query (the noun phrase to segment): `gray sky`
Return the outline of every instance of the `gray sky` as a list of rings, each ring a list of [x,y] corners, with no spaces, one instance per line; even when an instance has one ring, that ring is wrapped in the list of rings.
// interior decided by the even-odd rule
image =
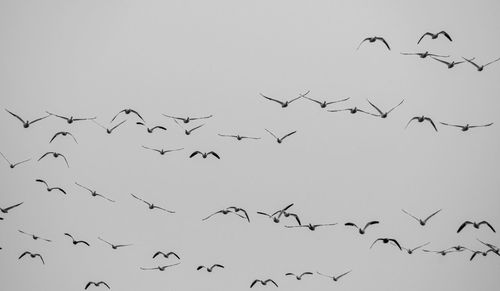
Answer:
[[[469,262],[469,252],[443,256],[421,253],[410,256],[382,244],[368,249],[375,237],[393,237],[409,247],[430,241],[429,249],[443,249],[458,244],[482,250],[477,238],[499,245],[499,236],[486,229],[467,228],[459,235],[455,231],[464,220],[487,220],[500,229],[499,125],[466,132],[440,125],[438,134],[427,124],[414,123],[403,130],[410,117],[424,114],[439,122],[480,124],[498,121],[500,64],[494,64],[479,73],[468,63],[449,70],[435,60],[399,55],[400,51],[450,54],[454,60],[473,56],[481,64],[500,57],[498,1],[258,1],[0,1],[0,98],[2,106],[30,120],[49,112],[80,117],[95,116],[106,125],[119,110],[130,107],[138,110],[150,125],[165,125],[168,131],[149,135],[132,118],[110,135],[90,121],[69,125],[53,116],[25,130],[7,113],[0,114],[1,150],[14,162],[30,157],[34,160],[11,170],[5,163],[0,169],[2,188],[0,208],[23,201],[24,205],[8,213],[0,223],[0,266],[3,288],[14,290],[81,290],[88,280],[106,280],[114,290],[236,290],[248,288],[254,278],[272,278],[285,290],[338,288],[344,290],[475,290],[495,290],[499,284],[500,260],[494,254]],[[366,98],[387,109],[406,99],[386,120],[360,114],[329,113],[307,100],[299,100],[285,109],[259,96],[259,92],[281,99],[290,99],[309,89],[311,98],[332,100],[350,97],[349,101],[331,108],[358,107],[371,111]],[[304,223],[340,223],[336,226],[311,232],[304,229],[287,229],[256,215],[254,211],[270,211],[293,202]],[[188,136],[160,113],[185,116],[215,115],[201,129]],[[171,263],[176,260],[150,259],[156,250],[175,251],[181,256],[181,265],[164,272],[146,272],[138,269]],[[252,224],[231,216],[221,216],[201,222],[210,213],[235,204],[251,211]],[[318,271],[337,275],[350,269],[354,271],[337,283],[316,275],[298,282],[284,276],[286,272]],[[349,220],[361,224],[373,219],[382,221],[362,236],[342,225]],[[178,213],[152,212],[130,196],[130,192]],[[443,208],[424,228],[400,211],[401,207],[421,217]],[[118,201],[114,204],[91,197],[73,182],[89,186]],[[455,41],[425,39],[417,46],[421,34],[445,29]],[[187,159],[192,150],[217,151],[223,159]],[[35,162],[45,151],[58,151],[68,156],[70,169],[60,160],[47,159]],[[389,52],[379,43],[358,45],[363,38],[376,35],[385,37],[393,49]],[[46,192],[36,177],[69,190],[67,196]],[[185,150],[163,156],[141,149],[141,145],[167,149],[184,146]],[[25,249],[42,253],[47,264],[17,258]],[[263,128],[283,134],[293,130],[299,131],[278,146]],[[216,133],[237,133],[263,138],[241,142],[220,137]],[[134,243],[131,247],[114,251],[97,239],[98,235],[115,243]],[[211,273],[195,271],[196,266],[220,263],[227,268]],[[35,241],[17,232],[18,228],[52,239],[53,243]],[[91,248],[73,246],[64,231],[90,242]],[[65,137],[48,143],[54,133],[61,130],[72,131],[79,143]]]

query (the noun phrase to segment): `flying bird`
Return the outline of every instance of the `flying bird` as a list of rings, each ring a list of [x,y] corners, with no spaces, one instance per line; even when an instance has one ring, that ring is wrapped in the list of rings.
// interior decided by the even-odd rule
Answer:
[[[39,118],[32,120],[33,121],[24,120],[20,117],[12,112],[6,109],[5,109],[7,112],[16,118],[22,123],[24,128],[27,128],[32,124],[39,121],[44,119],[50,116],[51,115],[49,115]]]
[[[346,101],[350,99],[350,97],[348,98],[332,101],[321,101],[311,98],[310,98],[306,96],[302,96],[305,98],[318,104],[321,108],[325,108],[329,105]]]
[[[70,237],[72,241],[73,245],[84,244],[88,246],[90,246],[88,242],[81,240],[75,240],[73,236],[72,235],[68,233],[64,233],[64,235]]]
[[[465,59],[467,58],[462,57],[464,60],[471,64],[475,67],[476,67],[477,71],[481,72],[482,71],[483,71],[485,67],[500,60],[500,58],[498,58],[483,65],[479,65],[472,61],[476,58],[469,59]]]
[[[412,254],[417,250],[423,247],[428,245],[429,244],[431,243],[429,242],[426,243],[413,248],[410,248],[400,247],[404,250],[409,254]]]
[[[242,208],[234,206],[231,206],[227,208],[227,210],[231,210],[235,213],[238,214],[238,212],[242,212],[245,216],[248,222],[250,222],[250,219],[246,210]]]
[[[25,256],[26,255],[28,255],[33,259],[37,257],[41,260],[43,264],[45,264],[44,260],[42,256],[43,255],[41,255],[37,253],[31,253],[30,251],[26,251],[20,255],[18,259],[19,260]]]
[[[370,248],[370,249],[379,241],[380,241],[385,244],[388,244],[390,242],[397,247],[402,251],[402,249],[399,243],[395,239],[391,238],[377,238],[372,244]]]
[[[470,124],[462,125],[458,125],[441,122],[440,123],[447,126],[462,128],[460,129],[464,132],[469,130],[470,129],[481,127],[487,127],[493,125],[493,123],[484,124],[482,125],[468,125]]]
[[[268,217],[273,220],[274,223],[279,223],[280,221],[281,214],[285,212],[295,204],[293,202],[285,207],[277,211],[272,214],[270,214],[260,211],[257,212],[257,214],[263,215]]]
[[[41,179],[37,179],[34,181],[41,183],[43,183],[46,187],[47,192],[50,192],[54,190],[57,190],[66,195],[67,194],[65,190],[59,187],[49,187],[48,183],[45,181]]]
[[[166,131],[167,129],[163,126],[155,126],[150,128],[146,126],[146,124],[142,122],[136,122],[137,125],[141,125],[145,127],[146,127],[147,132],[149,133],[153,133],[155,129],[156,130],[161,130]]]
[[[167,153],[177,151],[183,150],[185,148],[171,149],[166,150],[162,149],[157,149],[144,146],[142,146],[143,148],[154,151],[158,152],[161,155],[165,155]]]
[[[82,118],[74,118],[73,116],[67,117],[60,115],[59,115],[46,111],[49,115],[55,116],[60,118],[66,120],[68,124],[72,124],[74,122],[80,121],[93,120],[97,118],[98,117]]]
[[[337,276],[331,276],[318,272],[316,273],[322,276],[330,278],[335,282],[336,282],[342,277],[350,273],[353,270],[349,270],[351,271],[348,271]]]
[[[287,107],[293,102],[301,98],[306,96],[310,91],[307,91],[307,92],[303,94],[299,94],[299,96],[294,98],[290,100],[284,101],[278,100],[267,96],[261,93],[259,93],[262,97],[271,101],[273,101],[281,105],[282,108],[286,108]]]
[[[464,63],[464,61],[460,61],[454,62],[456,61],[449,62],[433,57],[431,57],[435,60],[447,65],[448,69],[450,69],[462,63]]]
[[[420,53],[400,53],[403,55],[416,55],[423,59],[429,56],[434,57],[449,57],[449,55],[440,55],[429,53],[427,50],[426,52]]]
[[[265,129],[267,132],[275,138],[278,144],[281,144],[285,138],[286,138],[296,133],[298,131],[293,131],[284,135],[285,136],[279,137],[278,137],[273,133],[267,129]]]
[[[62,157],[67,165],[68,169],[69,168],[69,164],[66,157],[64,155],[57,152],[47,152],[41,156],[38,160],[39,161],[43,159],[43,158],[47,156],[52,155],[52,157],[57,158]]]
[[[1,208],[0,206],[0,212],[4,213],[5,214],[6,214],[11,210],[23,204],[25,202],[20,202],[22,203],[18,203],[14,205],[4,208]]]
[[[16,163],[12,163],[8,160],[4,154],[0,152],[0,154],[9,165],[10,168],[12,169],[16,167],[18,165],[22,164],[31,160],[31,158],[29,159],[24,160]]]
[[[442,256],[446,256],[449,253],[456,252],[458,251],[452,250],[448,250],[450,249],[437,251],[435,250],[431,250],[423,249],[424,252],[430,252],[442,255]]]
[[[478,239],[477,239],[479,242],[493,250],[494,252],[500,255],[499,253],[500,249],[498,246],[492,245],[494,244],[484,242]]]
[[[229,137],[234,138],[239,141],[245,139],[252,139],[256,140],[261,138],[259,137],[254,137],[239,135],[240,134],[236,135],[220,134],[218,134],[219,136],[224,137]]]
[[[237,213],[232,211],[228,208],[227,208],[215,212],[204,218],[201,220],[204,221],[210,219],[212,217],[217,214],[221,214],[225,215],[230,214],[234,214],[238,216],[243,219],[247,219],[245,217]]]
[[[124,109],[118,112],[112,119],[110,123],[111,123],[122,113],[126,113],[124,114],[129,115],[131,113],[135,114],[138,117],[144,122],[144,120],[140,114],[136,111],[132,109],[128,108],[129,109]]]
[[[478,223],[476,222],[466,221],[462,224],[461,224],[457,231],[457,233],[458,233],[468,225],[471,225],[478,230],[481,225],[485,225],[489,227],[492,231],[496,233],[495,229],[493,227],[490,223],[486,221],[482,221]]]
[[[424,219],[419,218],[410,213],[403,209],[402,208],[402,212],[403,212],[413,218],[419,222],[421,226],[425,226],[428,220],[440,212],[443,209],[440,209],[431,214],[427,217]]]
[[[438,131],[438,130],[435,124],[431,118],[423,116],[419,116],[421,117],[416,116],[410,119],[405,128],[407,128],[412,121],[416,120],[420,123],[427,121],[432,125],[436,132]]]
[[[337,224],[338,223],[321,224],[312,224],[310,223],[306,225],[295,225],[293,226],[285,225],[285,227],[290,228],[296,228],[303,227],[307,228],[311,231],[313,231],[317,229],[315,228],[326,226],[333,226]]]
[[[311,272],[304,272],[299,275],[295,275],[294,273],[286,273],[285,276],[293,276],[297,279],[295,280],[302,280],[302,277],[306,275],[313,275],[313,273]]]
[[[76,182],[75,183],[76,185],[90,192],[91,196],[94,197],[100,197],[105,199],[111,202],[117,202],[115,201],[110,199],[101,194],[97,193],[95,190],[89,189],[89,188],[82,185]]]
[[[368,103],[379,112],[379,116],[382,118],[387,118],[388,114],[392,112],[395,109],[401,105],[404,101],[404,99],[398,104],[393,107],[388,111],[383,112],[382,110],[381,110],[375,105],[367,99]]]
[[[180,262],[177,263],[168,265],[167,265],[155,267],[149,268],[140,267],[141,270],[152,270],[165,271],[165,269],[170,267],[175,266],[180,264]]]
[[[148,208],[152,210],[156,208],[157,209],[159,209],[169,213],[175,213],[175,211],[168,210],[166,209],[153,204],[153,203],[148,202],[140,198],[133,194],[131,194],[132,197],[138,200],[143,202],[148,205]]]
[[[379,117],[377,116],[380,116],[363,110],[356,107],[354,107],[352,108],[339,109],[333,110],[328,110],[328,112],[340,112],[347,111],[352,114],[356,114],[357,112],[361,112],[370,115]]]
[[[103,281],[97,282],[92,282],[92,281],[87,283],[84,289],[86,290],[92,285],[96,287],[100,287],[98,286],[103,285],[109,289],[110,289],[110,287],[107,283]]]
[[[65,131],[62,131],[58,132],[53,136],[49,142],[49,143],[53,143],[52,142],[55,138],[59,136],[63,136],[64,137],[68,135],[72,137],[75,142],[75,143],[79,144],[78,143],[75,137],[69,132]]]
[[[275,281],[271,280],[273,279],[269,279],[263,280],[257,279],[255,280],[251,283],[250,288],[252,288],[256,283],[260,283],[261,285],[265,286],[269,283],[271,283],[275,286],[278,287],[278,286]]]
[[[281,216],[286,217],[284,218],[293,217],[295,219],[299,226],[302,225],[300,219],[298,215],[294,213],[288,212],[285,210],[279,210],[272,214],[272,216],[278,215],[277,218],[279,220]]]
[[[379,221],[369,221],[371,222],[367,222],[363,228],[359,227],[355,224],[351,222],[349,222],[345,223],[345,226],[352,226],[358,229],[360,235],[361,234],[365,234],[367,228],[372,225],[379,224]]]
[[[386,40],[382,37],[375,36],[373,37],[368,37],[362,40],[360,44],[358,45],[357,50],[358,50],[365,41],[369,41],[371,43],[375,43],[373,42],[379,41],[383,42],[390,52],[391,49],[389,45]]]
[[[41,237],[34,234],[28,233],[21,230],[17,230],[21,233],[25,235],[29,236],[34,240],[38,240],[38,239],[48,242],[52,242],[52,240],[44,238]]]
[[[212,272],[214,268],[224,268],[224,266],[219,264],[214,264],[210,267],[208,267],[201,265],[196,268],[196,270],[206,269],[207,272]]]
[[[215,158],[220,159],[220,157],[217,153],[213,151],[207,152],[195,151],[188,157],[191,158],[192,158],[199,154],[205,159],[210,155],[214,156]]]
[[[418,45],[425,36],[429,36],[433,39],[439,38],[438,37],[439,35],[443,35],[445,37],[451,42],[452,42],[452,40],[449,34],[445,31],[441,31],[437,33],[435,33],[427,32],[423,34],[419,40],[418,41],[417,43]]]
[[[174,122],[180,127],[184,130],[185,135],[189,135],[195,130],[200,128],[206,124],[202,124],[197,126],[190,129],[187,129],[183,126],[175,119],[174,118]]]
[[[104,242],[112,247],[112,249],[116,249],[115,250],[119,248],[124,247],[130,246],[133,244],[116,244],[116,245],[109,242],[105,240],[100,237],[98,237],[98,239]]]
[[[471,262],[474,258],[475,257],[479,254],[481,254],[483,256],[487,256],[488,253],[493,252],[495,252],[491,249],[486,250],[488,251],[471,251],[473,252],[470,258],[470,260]]]
[[[174,256],[178,259],[180,259],[180,258],[176,253],[171,251],[167,253],[165,253],[161,251],[157,251],[153,256],[152,258],[154,259],[155,258],[159,255],[162,255],[163,257],[168,259],[170,256]]]
[[[213,117],[213,115],[204,116],[202,117],[177,117],[164,114],[163,114],[164,116],[169,118],[174,119],[174,121],[180,120],[184,123],[186,124],[190,122],[191,121],[203,119],[207,119]]]
[[[91,120],[100,127],[104,129],[105,130],[107,134],[111,134],[114,130],[127,121],[128,120],[124,120],[110,128],[108,128],[102,125],[96,121],[95,120]]]

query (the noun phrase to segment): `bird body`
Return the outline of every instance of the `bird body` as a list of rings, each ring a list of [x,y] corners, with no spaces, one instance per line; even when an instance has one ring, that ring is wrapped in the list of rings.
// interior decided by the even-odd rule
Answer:
[[[372,37],[368,37],[362,40],[360,44],[358,45],[357,50],[358,50],[365,41],[370,41],[368,42],[373,43],[377,41],[381,41],[387,48],[390,52],[391,49],[388,43],[383,37],[374,36]]]

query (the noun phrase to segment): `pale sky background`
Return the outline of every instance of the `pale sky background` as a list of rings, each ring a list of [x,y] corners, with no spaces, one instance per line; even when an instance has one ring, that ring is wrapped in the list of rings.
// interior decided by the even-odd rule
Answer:
[[[468,63],[451,69],[431,59],[403,56],[399,52],[429,52],[452,55],[450,61],[473,56],[481,64],[500,57],[499,1],[66,1],[0,1],[0,105],[30,120],[44,115],[46,111],[79,117],[95,116],[106,125],[119,110],[130,107],[139,111],[150,125],[165,125],[169,130],[149,135],[131,117],[110,136],[92,122],[69,124],[53,116],[26,129],[2,109],[0,116],[1,151],[14,161],[34,159],[12,170],[2,160],[0,208],[25,201],[0,221],[0,260],[1,284],[4,290],[80,290],[90,280],[106,280],[114,290],[243,290],[256,278],[273,278],[284,290],[498,290],[500,258],[492,255],[469,262],[469,252],[442,256],[420,252],[410,256],[384,244],[368,249],[376,237],[393,237],[409,248],[430,241],[429,249],[439,250],[459,244],[475,249],[484,249],[475,238],[500,245],[498,236],[487,229],[466,228],[460,235],[455,231],[464,220],[487,220],[500,229],[500,162],[499,114],[500,62],[479,73]],[[356,106],[371,111],[366,98],[387,109],[405,99],[404,103],[385,120],[361,114],[329,113],[307,100],[299,100],[285,109],[259,96],[259,92],[281,99],[290,99],[309,89],[311,98],[332,100],[351,97],[345,104],[333,105],[332,109]],[[314,232],[303,229],[287,229],[255,214],[256,210],[271,211],[293,202],[304,223],[340,223]],[[440,125],[438,134],[426,123],[403,128],[411,117],[424,114],[440,122],[481,124],[495,122],[494,126],[465,132]],[[160,113],[185,116],[215,115],[205,126],[188,136]],[[178,252],[182,264],[165,272],[141,271],[138,267],[154,267],[176,261],[150,258],[158,250]],[[233,204],[249,210],[251,224],[232,216],[219,216],[202,223],[202,217]],[[350,269],[354,271],[337,282],[316,275],[299,281],[283,276],[287,272],[317,271],[337,275]],[[375,218],[382,222],[362,235],[342,225],[349,220],[362,224]],[[130,192],[178,213],[152,212],[131,197]],[[400,211],[402,207],[421,217],[443,208],[424,228]],[[447,30],[455,41],[426,39],[416,44],[423,32]],[[114,204],[91,196],[74,185],[74,181],[90,187],[118,201]],[[188,159],[193,150],[216,150],[222,159]],[[35,160],[48,150],[66,154],[71,167],[67,168],[62,160]],[[42,178],[69,191],[68,196],[46,191],[35,179]],[[376,35],[385,37],[393,49],[389,52],[379,43],[358,45],[363,38]],[[162,156],[141,148],[141,144],[164,149],[182,147],[186,150]],[[48,143],[54,132],[68,129],[78,138],[78,145],[68,137]],[[239,141],[219,137],[216,133],[239,133],[263,139]],[[263,129],[284,133],[299,131],[279,145]],[[43,254],[46,264],[18,257],[25,249]],[[195,271],[197,265],[223,264],[227,268],[209,273]],[[54,240],[50,243],[35,241],[17,232],[18,228]],[[115,251],[97,239],[98,235],[112,242],[135,244]],[[64,231],[90,242],[91,247],[73,246]]]

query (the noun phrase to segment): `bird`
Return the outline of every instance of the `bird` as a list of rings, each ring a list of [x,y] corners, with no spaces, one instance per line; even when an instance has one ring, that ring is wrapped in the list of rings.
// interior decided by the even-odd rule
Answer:
[[[459,245],[455,245],[457,246],[453,246],[447,249],[448,250],[453,250],[459,252],[461,252],[465,250],[471,250],[466,247]]]
[[[485,67],[500,60],[500,58],[498,58],[483,65],[479,65],[472,61],[476,58],[469,59],[462,57],[464,60],[471,64],[475,67],[476,67],[477,71],[481,72],[482,71],[483,71]]]
[[[357,228],[359,232],[359,234],[365,234],[367,227],[371,226],[372,225],[379,224],[379,221],[369,221],[371,222],[367,222],[363,228],[358,227],[357,225],[351,222],[348,222],[343,225],[348,226],[352,226]]]
[[[148,208],[152,210],[156,208],[157,209],[159,209],[169,213],[175,213],[175,211],[168,210],[166,209],[153,204],[153,203],[148,202],[140,198],[133,194],[131,194],[132,197],[138,200],[143,202],[148,205]]]
[[[410,119],[405,128],[406,129],[413,120],[417,120],[420,123],[427,121],[432,125],[436,132],[438,131],[438,130],[435,124],[432,119],[423,115],[419,117],[417,116],[416,116]]]
[[[389,243],[390,242],[394,245],[398,247],[401,251],[402,249],[400,245],[397,241],[396,239],[390,238],[377,238],[372,244],[370,248],[370,249],[374,246],[376,242],[380,241],[385,244]]]
[[[351,270],[349,271],[348,271],[337,276],[331,276],[318,272],[316,273],[319,275],[330,278],[335,282],[336,282],[342,277],[350,273],[351,272],[353,271]]]
[[[10,162],[4,154],[0,152],[0,154],[9,165],[10,168],[12,169],[19,165],[29,161],[31,160],[31,158],[29,159],[23,160],[19,162],[13,163]]]
[[[302,96],[305,98],[318,104],[321,108],[325,108],[329,105],[346,101],[350,99],[350,97],[338,100],[332,101],[321,101],[311,98],[310,98],[306,96]]]
[[[52,242],[52,240],[44,238],[41,237],[34,234],[28,233],[21,230],[17,230],[21,233],[31,237],[34,240],[38,240],[38,239],[48,242]]]
[[[308,90],[307,92],[303,94],[299,94],[299,96],[294,98],[290,100],[284,101],[278,100],[267,96],[261,93],[259,93],[262,97],[271,101],[273,101],[281,105],[282,108],[286,108],[287,107],[293,102],[301,98],[306,96],[310,91]]]
[[[272,216],[278,215],[277,218],[279,220],[281,216],[287,218],[291,216],[291,217],[295,218],[295,219],[299,226],[302,225],[300,219],[298,215],[294,213],[288,212],[285,210],[279,210],[272,214]]]
[[[6,214],[11,210],[23,204],[25,202],[21,202],[19,203],[18,203],[14,205],[4,208],[1,208],[0,206],[0,212],[1,212],[5,214]]]
[[[98,286],[103,285],[106,286],[109,290],[110,288],[110,286],[105,282],[104,281],[94,282],[91,281],[86,284],[84,289],[86,290],[92,285],[96,287],[100,287]]]
[[[382,37],[374,36],[372,37],[368,37],[362,40],[360,44],[358,45],[357,50],[358,50],[365,41],[370,41],[368,42],[373,43],[378,40],[379,41],[383,42],[390,52],[391,49],[389,45],[385,39]]]
[[[429,56],[439,57],[443,57],[445,58],[450,56],[448,55],[439,55],[430,53],[427,51],[426,51],[422,53],[400,53],[403,55],[416,55],[423,59]]]
[[[131,113],[135,114],[138,117],[144,122],[144,120],[140,114],[136,111],[132,109],[128,108],[129,109],[124,109],[120,111],[114,116],[110,122],[111,124],[116,118],[117,117],[122,113],[126,113],[124,114],[129,115]]]
[[[55,134],[54,135],[49,142],[49,143],[53,143],[52,142],[56,137],[61,136],[66,136],[68,135],[72,137],[75,142],[75,143],[79,144],[78,143],[76,139],[73,134],[69,133],[71,132],[64,131],[60,131]]]
[[[180,262],[176,263],[168,265],[154,267],[150,268],[140,267],[141,270],[152,270],[165,271],[165,269],[170,267],[175,266],[180,264]]]
[[[242,212],[245,216],[248,222],[250,222],[250,219],[246,210],[242,208],[234,206],[231,206],[227,208],[227,210],[231,210],[235,213],[238,214],[238,212]]]
[[[81,240],[75,240],[73,236],[72,235],[68,233],[64,233],[64,235],[70,237],[72,240],[73,245],[84,244],[88,246],[90,246],[88,242]]]
[[[147,132],[149,133],[153,133],[155,129],[156,130],[162,130],[166,131],[167,129],[163,126],[155,126],[150,128],[146,126],[146,124],[142,122],[136,122],[137,125],[141,125],[145,127],[146,127]]]
[[[493,250],[495,253],[499,254],[500,249],[499,247],[494,245],[490,243],[483,242],[482,240],[477,239],[479,242]]]
[[[105,130],[107,134],[111,134],[114,130],[127,121],[128,120],[124,120],[110,128],[108,128],[102,125],[95,120],[92,120],[93,122]]]
[[[423,249],[424,252],[431,252],[442,255],[443,256],[447,255],[448,253],[457,252],[454,250],[439,250],[441,251],[431,250]]]
[[[46,187],[47,192],[50,192],[54,190],[57,190],[66,195],[67,194],[65,190],[59,187],[49,187],[48,183],[45,181],[41,179],[37,179],[34,181],[41,183],[43,183]]]
[[[204,116],[202,117],[177,117],[164,114],[161,115],[165,115],[163,116],[174,119],[174,121],[180,120],[184,123],[186,124],[190,122],[191,121],[203,119],[207,119],[213,117],[213,115]]]
[[[219,136],[224,137],[229,137],[234,138],[239,141],[243,140],[244,139],[252,139],[256,140],[261,138],[259,137],[255,137],[240,135],[239,134],[235,135],[223,134],[218,134]]]
[[[428,218],[422,219],[415,216],[403,209],[402,208],[402,212],[403,212],[413,218],[419,222],[421,226],[425,226],[428,220],[441,211],[443,209],[440,209],[434,212],[427,217]]]
[[[74,118],[73,116],[67,117],[60,115],[59,115],[46,111],[49,115],[55,116],[60,118],[66,120],[68,124],[72,124],[73,122],[80,121],[93,120],[97,118],[98,117],[82,118]]]
[[[33,121],[23,120],[21,117],[6,109],[5,109],[7,112],[16,118],[22,123],[24,128],[29,128],[30,125],[34,123],[44,119],[50,116],[51,115],[48,115],[32,120]]]
[[[471,262],[474,258],[475,257],[479,254],[481,254],[483,256],[487,256],[488,253],[493,252],[494,252],[493,249],[489,249],[486,251],[471,251],[473,252],[470,258],[470,260]]]
[[[206,267],[202,265],[199,266],[195,269],[197,270],[206,269],[206,271],[210,273],[211,271],[212,273],[213,269],[217,267],[218,268],[224,268],[224,266],[219,264],[214,264],[210,267]]]
[[[202,221],[205,221],[209,219],[215,215],[217,214],[221,214],[225,215],[230,214],[234,214],[238,216],[243,219],[247,219],[245,217],[232,211],[227,208],[225,209],[224,209],[217,211],[202,219]]]
[[[462,63],[464,63],[464,61],[460,61],[454,62],[456,61],[449,62],[433,57],[431,57],[435,60],[447,65],[448,69],[450,69]]]
[[[298,131],[293,131],[284,135],[285,136],[279,137],[278,137],[273,133],[269,130],[267,129],[265,129],[267,132],[275,138],[278,144],[281,144],[285,138],[286,138],[296,133]]]
[[[417,43],[418,45],[425,36],[429,36],[433,39],[439,38],[438,37],[439,35],[443,35],[444,36],[451,42],[452,42],[452,39],[449,34],[445,31],[441,31],[437,33],[435,33],[427,32],[422,35],[418,41]]]
[[[271,283],[277,287],[278,287],[278,286],[274,280],[270,279],[263,280],[257,279],[255,280],[251,283],[250,288],[252,288],[256,283],[260,283],[261,285],[265,286],[269,283]]]
[[[18,259],[19,260],[25,256],[25,255],[29,255],[33,259],[37,257],[41,260],[43,264],[45,264],[44,260],[41,254],[35,253],[33,253],[29,251],[26,251],[20,255]]]
[[[185,148],[170,149],[166,150],[162,149],[157,149],[144,146],[142,146],[143,148],[154,151],[158,152],[161,155],[165,155],[167,153],[177,151],[183,150]]]
[[[347,111],[352,114],[356,114],[357,112],[361,112],[370,115],[379,117],[378,116],[378,115],[365,111],[356,107],[351,108],[340,109],[332,110],[326,110],[329,112],[334,112],[332,113],[339,112]]]
[[[379,112],[379,116],[382,118],[387,118],[388,114],[392,112],[395,109],[401,105],[404,101],[404,99],[398,104],[393,107],[388,111],[384,112],[380,110],[380,109],[367,99],[368,103]]]
[[[188,157],[191,158],[192,158],[199,154],[205,159],[210,155],[214,156],[215,158],[220,159],[220,157],[216,152],[212,151],[208,152],[195,151]]]
[[[462,125],[458,125],[441,122],[440,123],[447,126],[462,128],[460,129],[464,132],[469,130],[470,129],[481,127],[487,127],[493,125],[493,123],[484,124],[482,125],[468,125],[470,124]]]
[[[273,220],[274,223],[279,223],[280,221],[281,214],[285,212],[295,204],[293,202],[285,207],[277,211],[272,214],[270,214],[260,211],[257,212],[257,214],[263,215],[268,217]]]
[[[295,225],[293,226],[285,225],[285,227],[290,228],[294,228],[303,227],[307,228],[312,231],[316,230],[316,228],[326,226],[333,226],[337,224],[338,223],[321,224],[312,224],[310,223],[306,225]]]
[[[45,157],[49,155],[51,155],[55,158],[62,157],[67,165],[68,169],[69,168],[69,164],[66,157],[64,155],[57,152],[47,152],[41,156],[38,160],[39,161],[43,159]]]
[[[431,243],[429,242],[426,243],[413,248],[410,248],[400,247],[404,250],[409,254],[412,254],[417,250],[423,247],[428,245],[429,244]]]
[[[195,130],[200,128],[206,124],[202,124],[197,126],[190,129],[187,129],[183,126],[175,119],[174,118],[174,122],[180,127],[184,130],[185,135],[189,135]]]
[[[124,247],[130,246],[133,244],[118,244],[116,245],[109,242],[105,240],[100,237],[98,237],[98,239],[106,243],[112,247],[112,249],[116,249],[115,250],[119,248]]]
[[[82,185],[76,182],[75,183],[76,185],[90,192],[91,196],[94,197],[100,197],[105,199],[111,202],[117,202],[115,201],[110,199],[101,194],[97,193],[95,190],[89,189],[89,188]]]
[[[162,255],[163,257],[168,259],[170,256],[174,256],[178,259],[180,259],[180,258],[176,253],[171,251],[167,253],[165,253],[161,251],[157,251],[153,256],[152,258],[154,259],[155,258],[159,255]]]
[[[286,273],[285,276],[293,276],[297,279],[295,280],[302,280],[302,277],[306,275],[313,275],[313,273],[311,272],[304,272],[299,275],[296,275],[293,273],[288,272],[290,273]]]
[[[478,230],[481,225],[485,225],[489,227],[492,231],[496,233],[495,229],[493,227],[490,223],[486,221],[482,221],[478,223],[477,222],[465,221],[465,222],[461,224],[457,231],[457,233],[458,233],[468,225],[471,225]]]

